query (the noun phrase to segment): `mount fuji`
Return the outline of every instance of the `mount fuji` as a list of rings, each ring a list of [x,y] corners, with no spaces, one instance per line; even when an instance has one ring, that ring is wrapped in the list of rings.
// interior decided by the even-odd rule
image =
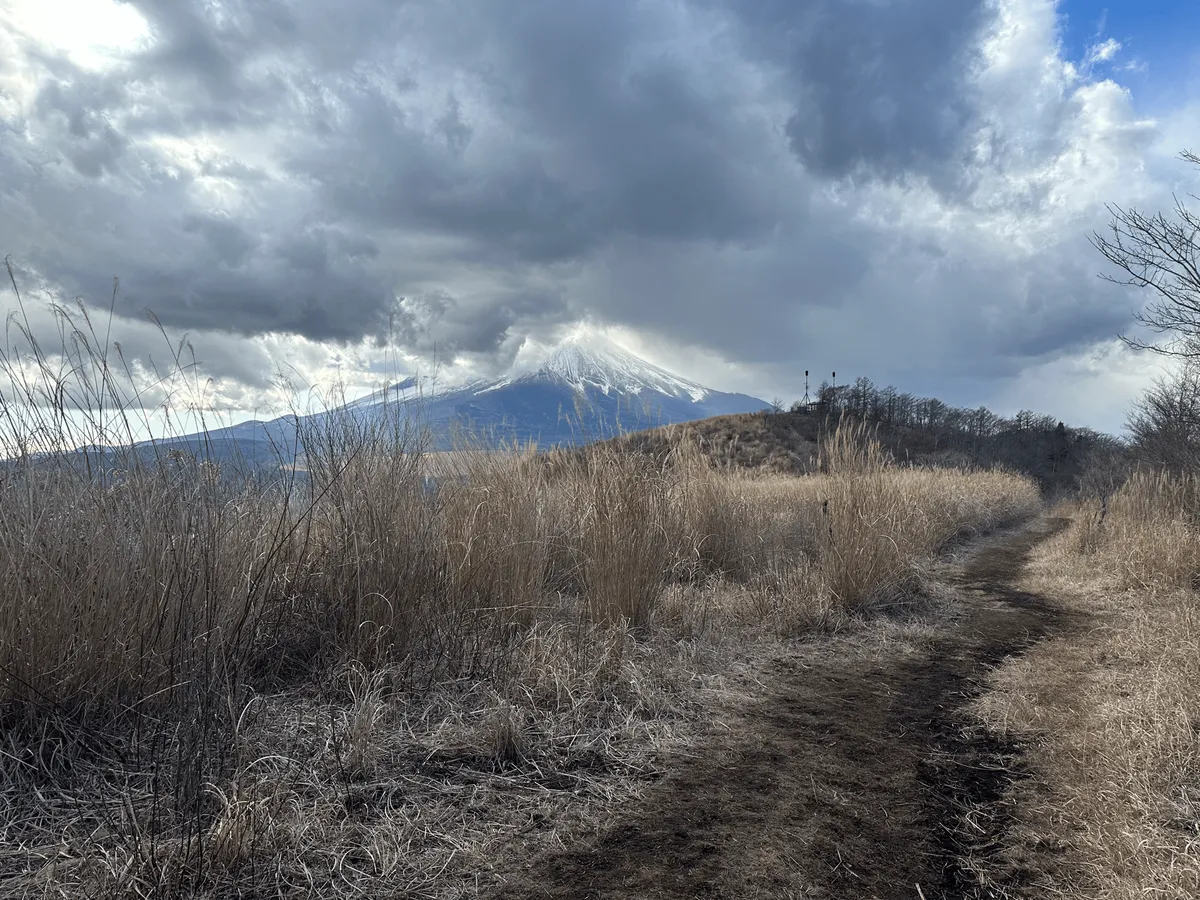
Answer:
[[[448,447],[459,432],[485,444],[536,442],[541,447],[582,444],[641,429],[721,415],[766,410],[768,402],[744,394],[720,392],[683,378],[638,357],[605,338],[572,339],[560,344],[536,370],[511,373],[497,380],[479,380],[452,388],[430,389],[426,380],[411,377],[330,411],[300,418],[290,415],[267,421],[251,421],[206,433],[158,442],[221,457],[236,455],[250,461],[266,462],[296,447],[304,425],[347,414],[361,420],[396,412],[430,430],[437,447]]]

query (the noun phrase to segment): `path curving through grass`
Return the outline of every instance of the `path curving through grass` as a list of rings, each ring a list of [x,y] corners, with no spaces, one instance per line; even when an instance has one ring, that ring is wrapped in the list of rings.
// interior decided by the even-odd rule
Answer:
[[[1064,526],[1064,521],[1043,518],[977,542],[960,565],[945,573],[953,610],[922,642],[864,640],[863,633],[804,645],[773,662],[763,680],[759,702],[731,713],[711,734],[703,751],[677,765],[639,806],[591,841],[548,856],[511,878],[494,894],[495,900],[523,898],[897,898],[1002,897],[1021,888],[1022,872],[993,858],[1007,823],[1005,788],[1021,774],[1018,750],[989,737],[966,710],[993,667],[1045,637],[1074,626],[1070,615],[1045,599],[1012,586],[1032,547]]]

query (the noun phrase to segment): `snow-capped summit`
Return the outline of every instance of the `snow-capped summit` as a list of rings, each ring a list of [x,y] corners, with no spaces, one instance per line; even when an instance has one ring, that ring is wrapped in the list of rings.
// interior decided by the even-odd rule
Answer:
[[[701,402],[710,393],[709,389],[673,374],[634,355],[608,339],[594,336],[586,338],[572,338],[559,345],[532,377],[565,383],[579,391],[595,388],[607,396],[612,392],[637,396],[649,391],[676,398],[689,398],[693,402]]]
[[[520,374],[515,371],[493,382],[472,384],[432,397],[422,408],[423,421],[435,425],[459,423],[470,431],[522,442],[532,440],[543,446],[565,443],[578,444],[624,432],[730,413],[751,412],[766,408],[769,404],[750,396],[720,392],[681,377],[643,359],[605,338],[591,336],[570,339],[557,346],[537,369]]]

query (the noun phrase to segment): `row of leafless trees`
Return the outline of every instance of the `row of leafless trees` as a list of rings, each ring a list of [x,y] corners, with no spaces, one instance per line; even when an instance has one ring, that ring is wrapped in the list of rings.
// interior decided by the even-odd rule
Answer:
[[[1055,430],[1058,420],[1053,417],[1023,410],[1011,418],[999,416],[985,407],[961,408],[951,406],[936,398],[921,397],[899,391],[894,386],[878,387],[869,378],[859,377],[852,384],[834,387],[824,382],[818,390],[818,398],[811,409],[823,417],[830,414],[835,418],[845,413],[861,420],[892,426],[923,429],[932,432],[981,438],[991,437],[1005,432],[1024,433]],[[798,404],[791,408],[797,412],[802,406]]]
[[[984,407],[959,409],[936,398],[918,397],[889,386],[881,388],[862,376],[850,384],[835,386],[823,382],[813,404],[794,403],[791,412],[814,416],[818,422],[837,422],[846,417],[878,426],[876,436],[893,453],[914,462],[938,461],[971,466],[999,466],[1029,474],[1051,492],[1073,488],[1085,470],[1099,458],[1122,455],[1119,441],[1088,428],[1069,428],[1055,417],[1024,410],[1011,417],[1001,416]]]

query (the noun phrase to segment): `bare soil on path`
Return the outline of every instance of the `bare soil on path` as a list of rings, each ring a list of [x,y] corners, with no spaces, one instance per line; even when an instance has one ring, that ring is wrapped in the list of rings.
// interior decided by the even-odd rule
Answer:
[[[986,538],[948,574],[955,596],[952,613],[916,650],[900,641],[864,649],[860,636],[809,642],[771,663],[757,702],[726,714],[697,755],[680,760],[623,819],[585,844],[540,859],[498,888],[495,900],[525,898],[860,898],[920,900],[1022,896],[1021,866],[996,851],[1007,827],[1004,792],[1020,774],[1020,749],[999,743],[978,726],[964,706],[982,690],[990,669],[1044,637],[1074,627],[1069,614],[1045,599],[1012,587],[1032,547],[1066,523],[1042,518],[1022,528]]]

